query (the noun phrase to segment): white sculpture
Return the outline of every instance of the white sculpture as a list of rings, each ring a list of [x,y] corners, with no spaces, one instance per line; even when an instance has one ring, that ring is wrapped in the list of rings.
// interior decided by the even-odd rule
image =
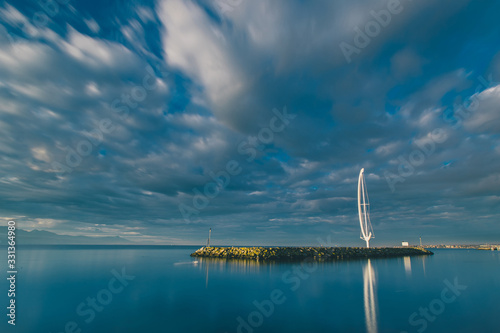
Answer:
[[[364,168],[362,168],[359,175],[358,182],[358,210],[361,229],[361,233],[360,238],[366,241],[367,248],[369,248],[369,240],[374,237],[374,233],[372,227],[369,215],[369,202],[365,179],[364,174]]]

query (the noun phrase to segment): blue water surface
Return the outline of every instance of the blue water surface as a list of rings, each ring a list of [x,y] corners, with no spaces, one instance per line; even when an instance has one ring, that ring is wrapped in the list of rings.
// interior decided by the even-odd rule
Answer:
[[[227,332],[261,333],[268,332],[382,332],[498,332],[498,300],[500,296],[500,251],[458,250],[435,250],[433,256],[345,261],[322,263],[301,262],[289,263],[271,263],[237,260],[232,261],[192,258],[188,255],[198,247],[146,247],[60,246],[56,247],[19,247],[17,255],[18,274],[16,284],[16,327],[7,324],[8,284],[5,278],[0,282],[0,288],[3,311],[0,332],[40,333],[83,332],[184,332],[222,333]],[[0,270],[7,276],[6,259],[0,262]]]

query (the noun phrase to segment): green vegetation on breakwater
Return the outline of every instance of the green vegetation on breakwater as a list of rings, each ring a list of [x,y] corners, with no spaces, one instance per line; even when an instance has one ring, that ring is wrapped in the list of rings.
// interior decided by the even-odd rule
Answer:
[[[194,257],[225,258],[250,259],[263,260],[296,260],[308,258],[319,260],[341,260],[359,258],[378,258],[397,257],[421,255],[432,255],[432,252],[419,247],[391,248],[371,248],[349,247],[202,247],[190,255]]]

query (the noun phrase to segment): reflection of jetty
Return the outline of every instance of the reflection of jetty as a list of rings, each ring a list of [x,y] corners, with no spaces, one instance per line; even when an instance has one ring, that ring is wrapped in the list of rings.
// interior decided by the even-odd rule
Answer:
[[[194,257],[225,258],[250,259],[263,260],[298,260],[308,258],[318,260],[343,260],[348,259],[402,257],[406,256],[423,255],[432,255],[433,253],[425,249],[416,247],[398,248],[370,248],[348,247],[203,247],[191,254]]]

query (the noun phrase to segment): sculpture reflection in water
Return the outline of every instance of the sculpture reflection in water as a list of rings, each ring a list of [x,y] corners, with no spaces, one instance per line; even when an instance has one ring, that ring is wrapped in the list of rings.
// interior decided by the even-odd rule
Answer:
[[[365,318],[367,330],[368,333],[378,333],[377,321],[378,305],[376,287],[376,282],[375,273],[371,264],[370,258],[367,262],[363,268],[364,290],[364,304]]]

